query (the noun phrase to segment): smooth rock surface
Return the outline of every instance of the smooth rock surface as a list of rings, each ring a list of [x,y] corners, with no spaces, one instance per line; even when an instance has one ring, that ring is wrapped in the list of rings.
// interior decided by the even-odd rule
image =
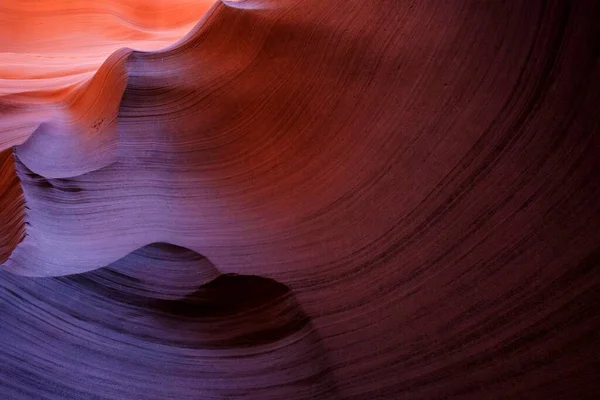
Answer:
[[[590,399],[597,397],[600,314],[597,310],[600,290],[600,2],[541,1],[247,0],[215,2],[150,2],[165,18],[152,22],[153,11],[132,13],[129,19],[157,40],[113,30],[118,43],[100,37],[108,23],[100,18],[72,49],[89,42],[89,49],[72,52],[73,65],[32,67],[0,82],[0,257],[3,262],[0,277],[0,395],[9,399],[207,399],[211,398],[298,399],[503,399],[507,398]],[[35,42],[26,34],[20,42],[2,41],[0,72],[4,77],[27,57],[14,50],[31,45],[32,52],[47,49],[50,38]],[[28,19],[14,2],[3,19]],[[55,38],[68,55],[66,33]],[[98,9],[114,10],[118,3],[105,2]],[[51,68],[48,79],[40,79],[43,68]]]

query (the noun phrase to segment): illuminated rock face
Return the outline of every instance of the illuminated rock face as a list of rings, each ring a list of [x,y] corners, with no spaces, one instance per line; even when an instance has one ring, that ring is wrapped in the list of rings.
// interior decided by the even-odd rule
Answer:
[[[0,251],[1,271],[0,336],[0,394],[9,399],[235,398],[277,399],[378,398],[593,398],[597,391],[600,315],[596,310],[600,288],[600,121],[597,110],[600,99],[600,6],[594,1],[566,2],[256,0],[208,2],[174,1],[167,4],[107,3],[97,7],[123,17],[120,23],[65,1],[66,16],[53,22],[53,40],[4,24],[13,39],[2,41],[0,69]],[[17,3],[6,14],[8,19],[41,24],[40,15],[53,15],[49,7],[29,16]],[[81,21],[95,16],[88,30]]]

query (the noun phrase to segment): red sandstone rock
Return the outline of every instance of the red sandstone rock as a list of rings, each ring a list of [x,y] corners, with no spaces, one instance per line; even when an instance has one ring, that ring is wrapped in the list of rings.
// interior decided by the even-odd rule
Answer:
[[[23,197],[13,175],[11,152],[2,153],[0,189],[2,258],[26,235],[3,266],[0,339],[11,345],[1,350],[0,392],[11,398],[276,398],[593,398],[596,391],[599,315],[595,310],[600,288],[599,132],[600,74],[598,63],[600,6],[595,1],[563,2],[250,0],[217,2],[184,39],[163,50],[133,51],[144,35],[115,43],[95,36],[86,50],[73,51],[81,64],[52,67],[49,78],[33,84],[36,66],[14,75],[24,86],[0,83],[0,148],[12,147]],[[167,32],[147,34],[164,44],[193,19],[168,5],[156,26],[173,28]],[[152,23],[148,13],[133,13],[136,26]],[[3,75],[17,62],[3,53]],[[42,52],[49,40],[45,38],[31,49]],[[121,38],[125,29],[122,23],[110,35]],[[191,14],[201,6],[187,2]],[[20,47],[7,40],[6,51]]]

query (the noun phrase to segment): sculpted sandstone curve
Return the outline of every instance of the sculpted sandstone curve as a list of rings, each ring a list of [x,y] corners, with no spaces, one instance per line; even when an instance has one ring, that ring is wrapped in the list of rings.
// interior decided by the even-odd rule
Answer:
[[[53,382],[65,398],[232,398],[516,398],[593,398],[598,369],[593,355],[600,351],[598,313],[600,221],[600,132],[599,3],[592,1],[449,1],[227,0],[213,4],[192,28],[168,43],[190,20],[183,10],[199,10],[199,3],[182,2],[180,10],[164,7],[160,47],[141,49],[125,39],[112,48],[100,62],[84,62],[63,76],[22,92],[4,86],[0,103],[1,185],[0,209],[4,288],[2,315],[9,323],[0,336],[17,344],[0,352],[10,370],[0,374],[0,391],[12,398],[61,397],[26,381],[25,372]],[[63,374],[73,368],[75,348],[83,348],[87,362],[77,381],[65,383]],[[39,353],[63,366],[36,372],[31,360]],[[19,317],[40,339],[27,346],[17,331]],[[150,31],[149,13],[132,13],[136,31]],[[149,376],[182,381],[162,387]],[[32,317],[39,308],[46,317],[46,325]],[[62,356],[52,353],[52,346],[62,346]],[[80,315],[90,301],[89,316]]]

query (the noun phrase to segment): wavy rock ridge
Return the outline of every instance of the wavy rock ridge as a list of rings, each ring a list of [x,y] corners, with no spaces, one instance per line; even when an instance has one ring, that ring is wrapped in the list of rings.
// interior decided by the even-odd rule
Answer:
[[[219,1],[209,9],[196,2],[155,4],[144,13],[127,2],[102,4],[134,34],[94,40],[85,54],[74,52],[79,66],[60,66],[36,84],[33,67],[12,78],[24,84],[0,82],[0,198],[2,279],[0,338],[11,344],[0,350],[0,393],[12,399],[227,398],[410,398],[595,398],[600,315],[595,310],[599,294],[600,218],[600,120],[596,115],[600,97],[600,5],[595,1],[414,2],[309,0]],[[178,34],[181,40],[161,50],[133,50],[138,40],[161,45]],[[207,12],[183,39],[184,27],[201,12]],[[0,72],[6,76],[14,60],[8,57]],[[79,9],[71,1],[59,9]]]

